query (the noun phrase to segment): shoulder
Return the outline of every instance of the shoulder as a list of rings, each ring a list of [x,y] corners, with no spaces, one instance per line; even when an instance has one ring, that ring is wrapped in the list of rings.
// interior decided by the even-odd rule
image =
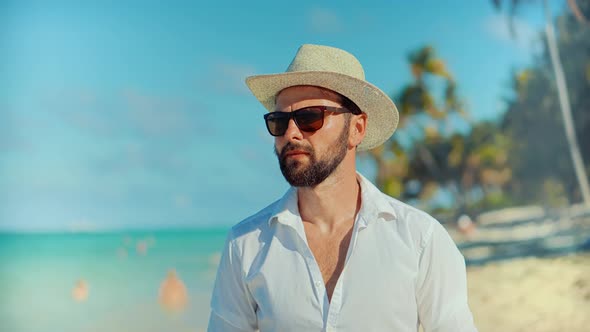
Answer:
[[[377,216],[388,215],[395,220],[394,224],[400,229],[406,228],[416,234],[415,235],[425,234],[432,231],[432,228],[436,225],[441,225],[438,221],[427,213],[419,209],[383,193],[382,191],[366,178],[359,174],[361,180],[361,184],[363,188],[363,204],[368,207],[366,211],[371,214],[378,213]]]
[[[280,199],[262,209],[231,227],[228,236],[228,240],[235,243],[243,242],[253,238],[257,238],[260,234],[266,231],[269,227],[269,220],[275,212],[280,201]]]
[[[420,252],[430,240],[434,232],[446,232],[440,223],[428,213],[392,197],[384,193],[371,182],[359,174],[364,192],[363,197],[363,203],[368,207],[366,211],[375,217],[384,217],[393,221],[390,225],[394,226],[395,232],[403,242]]]
[[[447,233],[445,229],[439,221],[426,212],[394,198],[382,193],[386,200],[391,206],[395,212],[395,221],[394,223],[399,230],[405,231],[420,252],[431,240],[435,234],[443,233]]]
[[[388,202],[393,208],[395,210],[397,219],[403,222],[414,224],[413,225],[418,228],[430,228],[434,224],[440,224],[437,220],[426,212],[408,204],[398,200],[385,194],[383,194]]]

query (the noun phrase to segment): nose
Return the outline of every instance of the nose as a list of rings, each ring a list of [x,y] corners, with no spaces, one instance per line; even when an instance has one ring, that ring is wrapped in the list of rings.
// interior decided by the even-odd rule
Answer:
[[[289,121],[287,129],[284,134],[283,137],[289,141],[297,140],[301,140],[303,137],[301,130],[298,128],[293,118],[292,117]]]

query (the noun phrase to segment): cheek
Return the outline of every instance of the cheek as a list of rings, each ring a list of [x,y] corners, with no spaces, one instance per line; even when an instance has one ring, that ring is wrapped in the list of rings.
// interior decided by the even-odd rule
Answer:
[[[350,126],[347,131],[344,121],[331,121],[325,124],[325,130],[326,128],[324,139],[325,142],[333,142],[340,141],[344,137],[348,138],[350,135]]]
[[[336,120],[331,117],[327,117],[324,119],[324,123],[322,128],[324,128],[330,131],[332,131],[338,127],[339,125],[338,121],[334,121]]]
[[[283,138],[285,137],[275,137],[274,142],[274,147],[275,151],[277,154],[281,152],[286,145],[288,144],[289,140],[285,139]]]

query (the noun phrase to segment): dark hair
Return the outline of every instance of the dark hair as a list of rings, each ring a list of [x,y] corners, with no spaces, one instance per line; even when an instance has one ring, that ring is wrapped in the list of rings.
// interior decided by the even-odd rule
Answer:
[[[343,95],[339,94],[340,95],[342,99],[341,102],[342,102],[342,106],[350,111],[351,111],[352,114],[357,115],[362,113],[361,109],[352,101],[350,99]]]
[[[335,91],[331,90],[330,89],[318,86],[313,86],[320,89],[321,93],[327,96],[332,95],[332,96],[336,96],[340,98],[340,101],[343,107],[349,110],[352,114],[357,115],[358,115],[363,113],[361,109],[352,101],[347,97]],[[276,97],[284,90],[288,88],[285,88],[277,93],[275,96],[275,103],[276,101]],[[307,86],[305,85],[300,85],[303,86]]]

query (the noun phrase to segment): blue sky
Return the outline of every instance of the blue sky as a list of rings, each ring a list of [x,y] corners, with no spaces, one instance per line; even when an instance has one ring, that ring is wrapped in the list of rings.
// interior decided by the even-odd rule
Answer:
[[[296,6],[291,2],[264,1],[168,2],[104,2],[92,5],[75,2],[0,1],[0,230],[44,231],[80,229],[92,230],[177,227],[228,227],[277,199],[288,188],[280,173],[262,118],[264,111],[242,82],[247,75],[284,71],[299,46],[305,42],[340,47],[354,54],[363,64],[367,79],[388,93],[396,93],[411,77],[406,60],[408,52],[426,44],[433,45],[452,71],[474,119],[497,119],[502,113],[502,96],[507,94],[510,70],[526,65],[540,46],[534,39],[543,19],[540,6],[527,7],[516,22],[518,39],[510,39],[505,16],[496,13],[489,1],[423,1],[298,1]],[[359,168],[370,177],[374,171],[370,164],[361,162]],[[562,8],[566,1],[552,1],[555,10]]]

